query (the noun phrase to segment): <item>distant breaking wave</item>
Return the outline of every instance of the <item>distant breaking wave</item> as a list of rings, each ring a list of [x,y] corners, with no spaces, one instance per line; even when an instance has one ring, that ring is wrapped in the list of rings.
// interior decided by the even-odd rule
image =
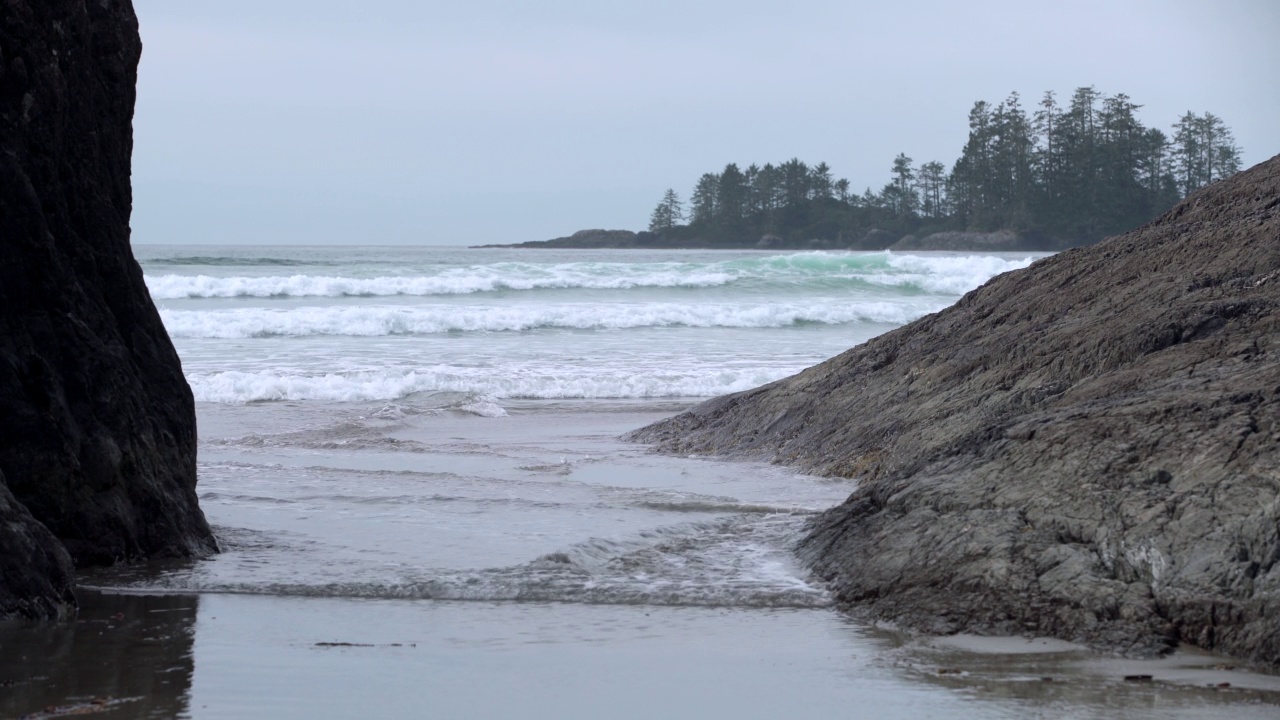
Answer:
[[[569,288],[614,290],[641,287],[706,287],[726,284],[733,279],[727,275],[685,274],[674,272],[613,276],[595,276],[578,273],[550,274],[504,274],[491,268],[474,268],[470,272],[450,271],[434,276],[392,276],[361,278],[306,275],[222,278],[209,276],[165,275],[146,278],[154,299],[254,297],[354,297],[455,295],[509,290],[564,289]]]
[[[567,368],[504,374],[458,368],[389,369],[318,374],[272,370],[253,372],[231,371],[187,374],[196,401],[234,404],[251,402],[313,400],[347,402],[399,399],[421,393],[457,392],[489,398],[486,412],[460,407],[474,414],[497,416],[501,414],[497,401],[505,399],[601,399],[709,397],[748,389],[785,377],[804,368],[798,367],[744,367],[729,371],[713,368],[683,370]]]
[[[144,261],[143,265],[224,266],[240,267],[247,266],[277,266],[281,267],[304,266],[330,266],[335,264],[331,261],[276,257],[247,257],[195,255],[171,256],[170,257],[150,258]]]
[[[161,310],[162,320],[174,338],[216,338],[229,339],[286,336],[367,336],[418,335],[457,332],[513,332],[548,328],[596,330],[678,326],[704,328],[777,328],[809,323],[833,325],[860,322],[903,324],[943,308],[947,304],[935,302],[841,301],[829,298],[800,302],[770,303],[660,303],[595,305],[586,303],[519,306],[465,306],[438,305],[423,307],[378,306],[308,307],[283,309],[265,308],[237,308],[203,311]]]
[[[434,274],[351,277],[302,274],[275,276],[148,275],[146,281],[154,299],[261,297],[427,296],[549,289],[625,290],[639,288],[711,287],[747,282],[793,285],[811,283],[824,287],[855,285],[913,289],[928,293],[960,295],[1000,273],[1028,266],[1033,258],[1010,260],[989,256],[928,256],[885,253],[862,254],[814,252],[707,263],[643,263],[639,264],[586,262],[553,264],[503,263],[456,268]]]

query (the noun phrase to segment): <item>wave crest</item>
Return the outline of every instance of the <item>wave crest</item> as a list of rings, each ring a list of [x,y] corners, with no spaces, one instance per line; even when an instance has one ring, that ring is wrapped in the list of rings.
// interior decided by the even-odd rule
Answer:
[[[719,368],[668,370],[577,368],[572,372],[550,370],[496,374],[479,370],[445,368],[393,369],[317,374],[273,370],[188,373],[187,378],[197,401],[234,404],[269,401],[318,400],[344,402],[395,400],[422,393],[463,392],[483,399],[455,409],[484,417],[496,417],[505,411],[496,403],[503,399],[608,399],[709,397],[752,388],[798,372],[802,367],[740,367],[729,370]]]
[[[859,322],[903,324],[945,307],[945,303],[922,301],[842,301],[832,298],[796,303],[659,303],[598,305],[585,303],[532,306],[465,306],[434,305],[422,307],[370,306],[279,308],[239,308],[204,311],[162,310],[161,315],[168,332],[175,338],[215,338],[228,339],[285,336],[361,336],[422,335],[461,332],[520,332],[546,328],[588,330],[611,330],[653,327],[738,328],[778,328],[811,323],[835,325]]]
[[[148,275],[146,281],[154,299],[260,297],[428,296],[551,289],[624,290],[643,288],[706,288],[738,283],[757,283],[790,285],[812,283],[827,287],[856,285],[914,289],[921,292],[957,295],[976,287],[997,274],[1029,265],[1033,258],[1013,259],[979,255],[939,256],[813,252],[706,263],[623,263],[589,262],[550,264],[526,263],[500,263],[454,268],[442,272],[372,277],[352,277],[304,274],[270,276]]]

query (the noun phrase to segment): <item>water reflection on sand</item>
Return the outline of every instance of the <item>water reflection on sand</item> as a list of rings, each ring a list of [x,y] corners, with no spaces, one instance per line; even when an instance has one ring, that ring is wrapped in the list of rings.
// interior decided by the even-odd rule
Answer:
[[[1280,703],[1280,678],[1223,666],[1221,658],[1185,653],[1171,659],[1143,662],[1105,658],[1056,641],[972,638],[941,640],[907,636],[857,622],[829,609],[698,607],[521,602],[476,602],[294,597],[228,594],[148,596],[83,593],[80,621],[62,626],[0,627],[0,717],[42,717],[103,712],[109,717],[274,718],[423,717],[626,718],[688,717],[696,718],[861,717],[884,719],[1026,718],[1274,718]],[[1125,681],[1125,674],[1151,674],[1150,681]]]
[[[195,595],[152,596],[108,595],[80,590],[81,610],[75,622],[44,626],[0,625],[0,718],[44,717],[109,711],[111,717],[165,718],[186,716],[195,667],[193,645],[199,601]]]

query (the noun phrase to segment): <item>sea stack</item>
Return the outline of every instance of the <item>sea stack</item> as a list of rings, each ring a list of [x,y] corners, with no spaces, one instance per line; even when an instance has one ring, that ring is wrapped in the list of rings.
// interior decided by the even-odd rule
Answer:
[[[1280,156],[1196,193],[1157,220],[1127,234],[1037,261],[1028,268],[998,276],[945,310],[874,339],[792,377],[746,392],[722,397],[629,436],[663,450],[768,459],[819,474],[859,480],[849,500],[817,518],[798,550],[848,609],[934,633],[1046,634],[1133,654],[1149,654],[1185,643],[1280,667]]]
[[[196,434],[193,397],[130,248],[132,122],[140,44],[136,15],[128,0],[8,0],[0,17],[0,286],[0,617],[62,617],[73,609],[72,565],[106,564],[161,556],[190,556],[213,552],[217,546],[195,498]]]

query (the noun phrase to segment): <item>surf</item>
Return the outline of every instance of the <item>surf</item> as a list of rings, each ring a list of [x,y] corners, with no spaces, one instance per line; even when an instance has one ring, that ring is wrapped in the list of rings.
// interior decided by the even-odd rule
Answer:
[[[154,300],[229,298],[315,298],[414,296],[420,297],[548,290],[619,290],[737,286],[796,290],[806,287],[893,288],[930,293],[962,294],[1000,273],[1029,265],[1033,257],[1011,259],[991,256],[928,256],[888,253],[842,253],[816,252],[705,262],[655,262],[645,263],[589,262],[554,263],[506,262],[443,268],[408,266],[403,274],[366,276],[299,273],[288,275],[147,274],[145,279]],[[284,260],[277,264],[295,264]]]

